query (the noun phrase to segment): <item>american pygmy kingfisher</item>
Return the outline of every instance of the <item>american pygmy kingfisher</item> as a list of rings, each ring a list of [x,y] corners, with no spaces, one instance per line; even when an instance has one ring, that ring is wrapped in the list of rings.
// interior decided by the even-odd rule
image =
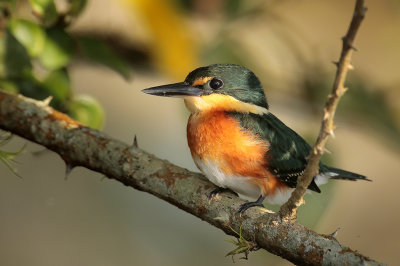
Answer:
[[[143,92],[152,95],[183,98],[186,106],[191,113],[187,127],[187,138],[193,160],[202,173],[213,183],[219,187],[212,195],[227,188],[238,193],[258,200],[243,204],[239,210],[240,213],[253,206],[261,206],[264,199],[274,204],[282,204],[289,198],[306,166],[311,147],[305,140],[271,113],[261,83],[254,73],[242,66],[229,64],[217,64],[198,68],[189,74],[183,82],[144,89]],[[328,166],[320,162],[319,167],[319,174],[315,176],[308,189],[320,193],[319,185],[326,183],[328,179],[363,180],[368,180],[365,176]]]

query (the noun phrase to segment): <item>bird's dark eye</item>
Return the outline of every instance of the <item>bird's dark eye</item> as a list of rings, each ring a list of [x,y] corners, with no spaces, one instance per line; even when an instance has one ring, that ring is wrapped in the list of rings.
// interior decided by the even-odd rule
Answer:
[[[222,87],[223,85],[223,81],[217,78],[214,78],[210,81],[209,86],[214,90],[216,90]]]

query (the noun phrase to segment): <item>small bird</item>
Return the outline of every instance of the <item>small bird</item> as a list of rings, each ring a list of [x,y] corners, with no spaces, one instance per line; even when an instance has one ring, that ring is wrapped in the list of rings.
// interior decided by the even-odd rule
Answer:
[[[141,91],[152,95],[183,98],[190,115],[187,127],[187,138],[193,160],[201,172],[213,183],[219,188],[210,193],[210,197],[227,189],[258,200],[244,203],[237,212],[241,213],[252,206],[262,206],[264,199],[273,204],[281,204],[287,201],[296,186],[298,179],[304,171],[311,148],[307,142],[270,112],[263,87],[254,73],[242,66],[230,64],[216,64],[195,69],[190,73],[183,82],[149,88]],[[308,189],[320,193],[319,185],[324,184],[330,179],[360,180],[368,180],[365,176],[328,166],[320,162],[319,167],[319,174],[315,176]]]

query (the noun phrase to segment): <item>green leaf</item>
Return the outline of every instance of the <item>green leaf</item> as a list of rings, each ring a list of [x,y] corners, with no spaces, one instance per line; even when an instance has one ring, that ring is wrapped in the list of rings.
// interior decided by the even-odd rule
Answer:
[[[59,69],[66,66],[69,62],[73,53],[75,48],[73,39],[61,28],[53,28],[46,31],[47,36],[45,42],[44,48],[42,52],[38,58],[41,64],[46,68],[50,70],[54,70]]]
[[[248,241],[243,237],[242,232],[243,222],[240,227],[239,232],[235,231],[231,226],[230,229],[237,235],[235,240],[230,239],[229,242],[235,245],[237,247],[236,248],[227,253],[225,256],[233,256],[239,254],[244,254],[244,259],[247,259],[249,252],[259,249],[255,243]]]
[[[33,75],[18,79],[14,79],[11,83],[16,87],[18,92],[28,97],[40,100],[44,100],[50,96],[54,97],[50,103],[52,107],[62,112],[67,112],[71,93],[70,80],[66,69],[61,69],[50,72],[43,80],[39,80],[38,78]],[[0,88],[4,84],[0,81]]]
[[[51,102],[52,106],[59,110],[66,109],[61,107],[66,105],[66,102],[69,98],[71,94],[71,88],[70,79],[68,73],[66,69],[61,69],[52,72],[43,80],[42,85],[46,92],[47,91],[49,95],[53,96],[53,100]]]
[[[0,6],[1,4],[0,8],[4,9],[4,4],[9,6],[7,6],[12,13],[15,11],[17,4],[18,1],[16,0],[0,0]]]
[[[0,80],[0,90],[2,90],[6,92],[13,93],[17,93],[19,92],[18,87],[14,82],[7,80]]]
[[[225,1],[226,8],[225,9],[226,12],[229,17],[232,18],[236,17],[240,11],[241,5],[241,1],[239,0],[229,0]]]
[[[81,49],[88,58],[109,68],[115,71],[123,76],[127,80],[131,78],[131,72],[128,63],[123,59],[106,44],[98,39],[89,37],[81,37],[78,41]]]
[[[35,14],[40,18],[45,26],[50,26],[54,24],[57,20],[58,19],[58,15],[55,4],[53,0],[30,0],[31,5],[34,13]]]
[[[83,124],[96,129],[101,129],[104,123],[105,112],[99,102],[90,96],[86,95],[79,95],[73,99],[71,103],[69,112],[70,116]]]
[[[70,0],[69,3],[69,11],[68,13],[73,16],[77,16],[83,11],[86,6],[87,2],[87,0]]]
[[[13,152],[8,152],[0,149],[0,162],[1,162],[15,175],[19,177],[21,177],[17,172],[17,170],[11,165],[17,162],[13,159],[17,156],[22,153],[25,149],[26,145],[24,145],[19,151]],[[0,135],[0,146],[4,146],[6,144],[11,140],[12,136],[9,132],[4,134]]]
[[[28,97],[40,100],[42,100],[48,97],[49,93],[42,87],[40,81],[39,81],[33,76],[29,77],[27,77],[22,79],[18,79],[14,80],[15,83],[20,93]]]
[[[26,20],[20,19],[14,19],[14,18],[10,20],[9,27],[11,32],[14,36],[27,50],[30,56],[37,57],[43,50],[45,42],[45,33],[43,29],[38,25],[32,22]]]
[[[3,146],[7,144],[12,139],[13,135],[9,132],[5,132],[1,130],[0,131],[0,146]]]
[[[17,78],[22,77],[31,71],[32,68],[29,56],[27,51],[15,38],[8,29],[4,33],[4,37],[0,39],[0,76],[4,78]]]

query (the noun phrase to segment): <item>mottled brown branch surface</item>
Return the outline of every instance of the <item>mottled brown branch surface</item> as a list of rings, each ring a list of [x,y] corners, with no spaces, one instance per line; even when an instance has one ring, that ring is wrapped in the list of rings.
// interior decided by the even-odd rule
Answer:
[[[157,158],[134,145],[130,146],[111,138],[100,132],[81,125],[67,116],[52,109],[46,101],[37,101],[18,95],[12,95],[0,91],[0,128],[6,130],[44,146],[60,155],[69,168],[73,166],[82,166],[101,173],[126,185],[152,194],[192,214],[231,235],[235,235],[232,229],[238,232],[241,225],[243,238],[253,241],[257,246],[297,264],[308,265],[381,265],[365,256],[342,245],[334,237],[318,234],[295,222],[287,223],[277,215],[262,208],[257,207],[249,209],[242,217],[236,213],[244,201],[233,194],[224,193],[209,203],[208,195],[216,187],[200,174],[194,173]]]
[[[319,134],[316,142],[308,158],[308,163],[303,174],[300,178],[296,188],[293,192],[290,198],[281,208],[279,212],[281,218],[289,221],[293,221],[297,219],[297,209],[303,202],[303,197],[314,176],[318,175],[319,169],[319,161],[325,150],[325,145],[330,135],[333,135],[334,127],[333,121],[335,113],[339,100],[347,90],[344,86],[344,84],[348,70],[352,68],[351,61],[352,54],[355,49],[353,45],[356,34],[365,16],[367,9],[364,5],[364,0],[357,0],[350,25],[346,34],[342,39],[343,43],[339,61],[334,63],[338,66],[332,90],[328,97],[323,113],[323,117]]]

